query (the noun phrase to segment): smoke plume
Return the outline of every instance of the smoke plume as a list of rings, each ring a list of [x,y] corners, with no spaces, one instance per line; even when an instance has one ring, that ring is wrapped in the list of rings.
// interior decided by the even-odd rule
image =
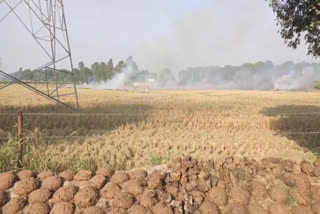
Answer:
[[[278,65],[273,65],[270,61],[253,63],[248,63],[237,66],[219,66],[193,67],[178,71],[173,71],[169,69],[164,69],[159,72],[155,73],[148,71],[142,72],[130,56],[126,61],[126,65],[122,72],[116,74],[111,80],[97,84],[91,84],[91,87],[98,89],[131,89],[137,86],[142,88],[147,87],[151,89],[224,89],[247,90],[296,90],[313,89],[315,80],[320,80],[320,68],[320,64],[302,63],[296,64],[292,62],[288,62]]]
[[[103,82],[97,83],[93,82],[88,85],[92,88],[99,89],[125,89],[131,86],[132,86],[134,79],[140,71],[139,71],[138,67],[131,57],[130,57],[126,59],[125,64],[126,66],[118,73],[114,75],[112,79],[105,82]]]

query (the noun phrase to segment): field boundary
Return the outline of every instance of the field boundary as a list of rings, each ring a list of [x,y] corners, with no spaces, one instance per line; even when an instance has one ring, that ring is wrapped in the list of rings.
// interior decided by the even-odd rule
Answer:
[[[123,114],[109,113],[99,114],[81,113],[23,113],[23,115],[28,116],[152,116],[155,114]],[[310,115],[320,115],[320,112],[305,112],[291,113],[282,112],[278,113],[266,113],[266,115]],[[0,116],[15,116],[18,114],[16,113],[0,113]],[[252,115],[249,113],[247,114],[241,113],[241,115]],[[216,115],[220,115],[220,113],[215,113]],[[212,115],[214,114],[209,114]]]

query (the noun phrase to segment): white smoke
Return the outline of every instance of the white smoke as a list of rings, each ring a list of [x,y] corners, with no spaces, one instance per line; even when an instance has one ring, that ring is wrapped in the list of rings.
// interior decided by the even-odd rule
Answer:
[[[132,78],[138,74],[140,72],[137,65],[136,64],[133,60],[132,57],[130,57],[126,60],[125,65],[125,66],[121,71],[121,72],[114,75],[112,79],[104,82],[96,83],[91,83],[89,86],[89,87],[102,90],[105,89],[125,89],[132,85],[132,83],[131,78]]]
[[[282,66],[276,67],[259,71],[253,74],[252,71],[244,70],[236,70],[233,76],[227,79],[222,69],[218,73],[212,69],[208,69],[204,77],[202,77],[200,81],[194,79],[192,75],[187,76],[186,81],[181,85],[177,88],[184,89],[223,89],[246,90],[284,90],[282,91],[296,90],[313,89],[315,80],[320,80],[320,74],[315,67],[307,67],[299,69],[282,70]]]
[[[296,90],[309,89],[313,87],[313,82],[314,80],[318,80],[320,78],[320,74],[317,72],[315,72],[313,68],[308,67],[300,72],[291,71],[291,72],[282,76],[275,80],[274,85],[274,89],[279,90]]]
[[[297,64],[290,62],[274,66],[270,61],[264,63],[260,62],[255,64],[247,64],[239,66],[226,66],[222,67],[218,66],[188,68],[179,72],[175,72],[168,69],[163,69],[154,75],[156,79],[150,79],[143,74],[130,56],[125,62],[126,66],[110,80],[105,82],[90,84],[90,88],[101,89],[131,89],[137,86],[147,86],[154,89],[223,89],[246,90],[294,90],[313,89],[315,80],[320,80],[320,73],[316,71],[320,69],[320,65],[316,64],[301,63]],[[152,80],[152,83],[147,81]]]

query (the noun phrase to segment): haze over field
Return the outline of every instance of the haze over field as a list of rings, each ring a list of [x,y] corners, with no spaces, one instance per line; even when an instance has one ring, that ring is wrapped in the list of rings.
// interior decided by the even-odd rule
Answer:
[[[131,88],[136,84],[140,85],[140,89],[144,87],[166,89],[231,89],[254,90],[296,90],[311,89],[315,87],[314,80],[320,80],[320,68],[320,64],[310,63],[300,63],[296,64],[292,62],[288,62],[278,65],[273,65],[270,61],[254,63],[246,63],[239,66],[220,66],[192,67],[181,70],[177,73],[168,69],[164,69],[157,73],[153,73],[145,70],[140,70],[136,63],[130,57],[125,62],[125,66],[120,73],[116,73],[110,80],[104,81],[95,81],[93,78],[89,85],[91,88],[100,89],[124,89]]]
[[[70,0],[65,2],[65,6],[74,61],[78,62],[84,60],[87,65],[97,61],[105,61],[110,58],[118,60],[131,55],[142,68],[155,71],[167,68],[178,70],[191,66],[237,65],[243,63],[270,60],[277,64],[291,60],[295,62],[306,61],[313,61],[311,57],[305,55],[307,50],[303,47],[295,51],[287,48],[278,33],[274,15],[267,2],[246,0],[236,1],[219,1],[215,0],[187,1],[180,0],[174,1],[165,0],[159,1],[137,0],[139,1],[121,0],[102,1],[96,0],[90,1],[82,1]],[[35,68],[47,61],[40,49],[16,18],[12,14],[0,24],[0,56],[5,70],[15,72],[21,67],[28,68]],[[0,15],[8,10],[1,4]]]
[[[312,57],[306,55],[306,47],[302,45],[296,50],[288,49],[279,34],[274,15],[267,2],[246,0],[238,1],[222,1],[210,0],[186,2],[179,0],[173,2],[168,0],[153,2],[145,0],[131,1],[127,0],[119,1],[113,0],[106,2],[95,0],[89,2],[72,0],[64,2],[69,28],[73,57],[76,64],[82,60],[88,65],[98,62],[104,62],[111,58],[117,61],[131,55],[139,67],[133,67],[130,63],[119,73],[103,81],[92,78],[90,82],[95,88],[104,89],[115,89],[130,85],[135,81],[146,81],[147,77],[135,78],[144,70],[154,74],[153,78],[157,80],[154,86],[160,88],[213,89],[240,89],[285,90],[308,89],[313,87],[313,81],[320,79],[317,71],[319,66],[303,63],[296,66],[281,64],[289,61],[298,62],[315,62]],[[20,67],[27,68],[34,68],[48,61],[41,50],[15,17],[12,15],[0,23],[0,29],[5,29],[0,35],[0,58],[2,58],[2,69],[9,73],[17,71]],[[271,60],[273,64],[256,70],[243,64]],[[0,4],[0,17],[7,9],[4,4]]]

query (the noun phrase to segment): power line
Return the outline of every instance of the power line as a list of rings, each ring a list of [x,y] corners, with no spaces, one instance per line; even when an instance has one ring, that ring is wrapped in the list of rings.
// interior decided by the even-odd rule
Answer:
[[[77,114],[71,113],[23,113],[23,115],[28,116],[155,116],[156,114],[133,113],[132,114],[112,113],[97,113],[93,114],[89,113],[81,113]],[[297,113],[268,113],[264,114],[267,116],[274,115],[320,115],[320,112],[299,112]],[[16,113],[0,113],[0,116],[15,116],[18,114]],[[237,113],[237,115],[248,115],[252,116],[251,112],[247,114],[243,113]],[[225,113],[215,113],[213,114],[205,114],[208,115],[222,115]],[[226,112],[226,114],[231,114],[227,112]]]
[[[95,135],[95,133],[91,134],[93,135],[79,135],[69,136],[71,135],[63,136],[46,136],[30,137],[26,136],[25,139],[61,139],[68,139],[73,138],[71,139],[84,138],[89,139],[91,138],[102,137],[105,135]],[[320,134],[320,131],[313,131],[311,132],[276,132],[277,134],[286,135],[316,135]],[[7,140],[10,138],[8,137],[2,137],[0,140]],[[107,133],[107,131],[100,131]],[[15,138],[14,136],[13,138]]]

